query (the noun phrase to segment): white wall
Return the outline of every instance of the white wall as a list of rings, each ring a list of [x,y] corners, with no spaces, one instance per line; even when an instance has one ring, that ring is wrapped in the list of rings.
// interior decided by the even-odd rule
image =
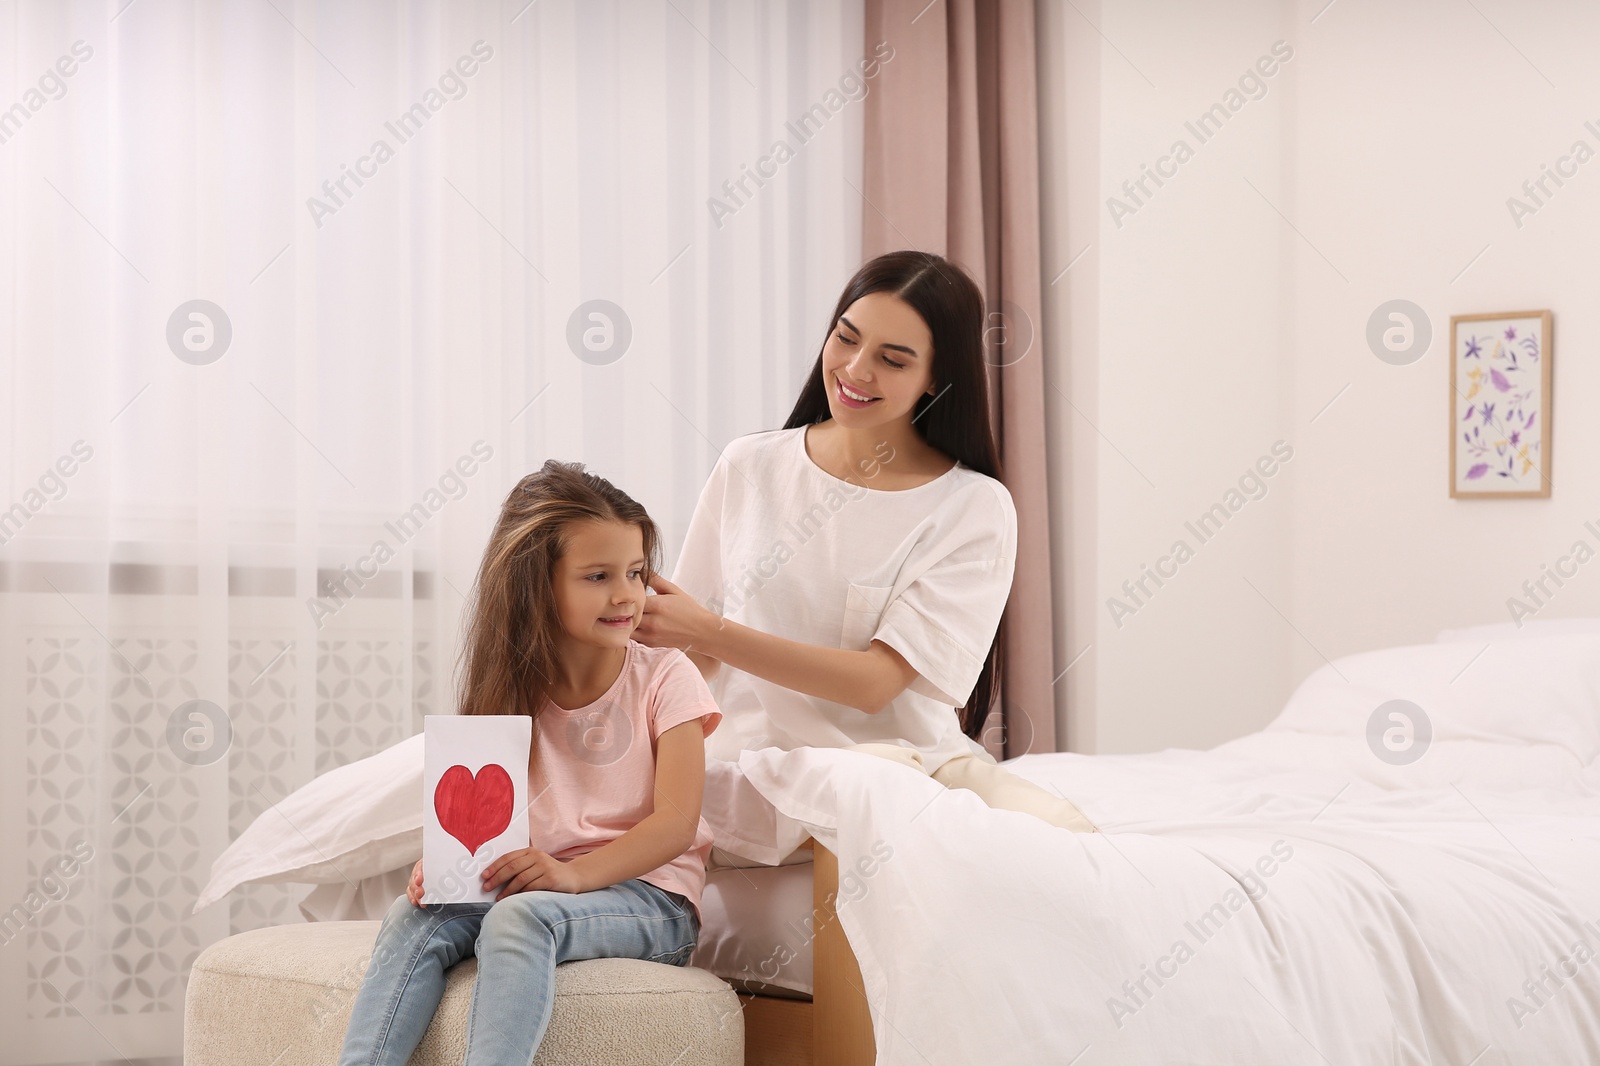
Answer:
[[[1089,249],[1047,292],[1045,346],[1051,390],[1058,610],[1069,621],[1057,648],[1058,671],[1081,656],[1057,685],[1059,720],[1072,749],[1109,752],[1210,745],[1263,726],[1302,678],[1328,658],[1390,644],[1428,641],[1439,628],[1509,620],[1505,601],[1581,538],[1600,548],[1582,523],[1600,520],[1600,436],[1582,401],[1597,394],[1591,311],[1598,267],[1586,244],[1600,203],[1600,158],[1589,163],[1518,229],[1505,200],[1581,137],[1600,152],[1600,138],[1583,128],[1596,77],[1580,48],[1600,26],[1600,14],[1553,0],[1533,6],[1414,3],[1229,3],[1109,2],[1040,6],[1046,282]],[[1554,494],[1549,500],[1453,501],[1447,494],[1448,321],[1451,314],[1547,307],[1555,311]],[[1364,339],[1371,311],[1394,297],[1416,301],[1431,319],[1434,340],[1425,357],[1403,368],[1378,361]],[[1294,456],[1205,544],[1185,527],[1281,439]],[[1280,41],[1293,53],[1207,142],[1186,127]],[[1105,602],[1182,537],[1196,553],[1118,625]],[[1600,559],[1558,589],[1538,618],[1600,615]],[[1182,138],[1195,154],[1139,204],[1120,189]],[[1106,203],[1113,195],[1136,209],[1116,220]]]

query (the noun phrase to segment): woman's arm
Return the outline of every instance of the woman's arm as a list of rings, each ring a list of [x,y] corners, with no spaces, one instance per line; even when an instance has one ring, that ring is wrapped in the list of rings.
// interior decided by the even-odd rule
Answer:
[[[701,811],[705,772],[704,729],[699,718],[669,728],[657,738],[654,803],[654,811],[620,836],[596,850],[570,860],[568,865],[578,874],[582,892],[607,887],[638,876],[662,866],[693,846]]]
[[[784,687],[873,714],[883,709],[910,684],[917,672],[899,653],[882,642],[873,641],[867,650],[859,651],[813,645],[768,634],[728,620],[704,608],[674,584],[656,574],[650,584],[657,594],[646,597],[645,616],[633,638],[650,646],[682,647],[705,675],[704,659],[721,662]]]
[[[908,686],[917,673],[896,650],[875,639],[865,652],[812,645],[768,634],[726,619],[715,618],[715,623],[702,637],[698,647],[718,660],[780,686],[851,707],[869,714],[877,714]]]

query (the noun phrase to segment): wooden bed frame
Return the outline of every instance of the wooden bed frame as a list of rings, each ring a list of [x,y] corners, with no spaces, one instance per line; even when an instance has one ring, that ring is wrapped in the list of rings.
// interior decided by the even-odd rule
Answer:
[[[811,1001],[740,993],[745,1023],[745,1066],[873,1066],[876,1059],[875,1039],[860,968],[837,917],[838,865],[836,856],[812,838],[803,845],[814,850],[813,885],[813,996]]]

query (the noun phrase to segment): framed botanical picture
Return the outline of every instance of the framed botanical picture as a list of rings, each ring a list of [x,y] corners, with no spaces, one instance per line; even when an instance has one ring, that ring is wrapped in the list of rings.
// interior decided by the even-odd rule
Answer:
[[[1463,315],[1451,317],[1450,407],[1451,417],[1450,497],[1547,497],[1551,495],[1552,312],[1547,310]]]

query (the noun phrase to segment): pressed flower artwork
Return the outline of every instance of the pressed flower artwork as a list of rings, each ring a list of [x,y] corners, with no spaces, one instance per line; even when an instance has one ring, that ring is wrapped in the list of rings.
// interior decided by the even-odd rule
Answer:
[[[1552,368],[1552,313],[1548,310],[1454,316],[1451,320],[1451,431],[1450,496],[1455,497],[1546,497],[1550,495],[1550,427]]]

